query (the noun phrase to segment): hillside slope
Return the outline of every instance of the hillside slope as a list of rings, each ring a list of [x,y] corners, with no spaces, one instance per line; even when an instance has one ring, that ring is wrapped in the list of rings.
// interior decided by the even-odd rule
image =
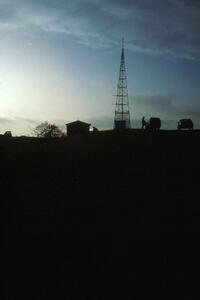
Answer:
[[[196,282],[190,278],[200,262],[197,236],[200,231],[199,179],[200,161],[200,131],[188,132],[164,131],[153,133],[140,130],[131,130],[126,132],[100,132],[84,137],[57,139],[16,138],[0,139],[1,171],[0,176],[4,207],[4,226],[5,248],[7,254],[5,284],[5,299],[95,299],[111,299],[117,296],[122,299],[145,299],[151,295],[160,299],[191,299],[191,285]]]

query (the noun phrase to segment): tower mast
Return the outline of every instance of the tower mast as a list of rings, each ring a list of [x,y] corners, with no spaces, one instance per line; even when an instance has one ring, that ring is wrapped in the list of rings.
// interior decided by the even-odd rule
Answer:
[[[116,97],[115,110],[114,125],[114,129],[126,129],[131,128],[130,115],[129,107],[128,94],[127,82],[126,71],[125,63],[124,44],[124,37],[122,40],[122,46],[121,59],[119,77],[117,88],[117,93]]]

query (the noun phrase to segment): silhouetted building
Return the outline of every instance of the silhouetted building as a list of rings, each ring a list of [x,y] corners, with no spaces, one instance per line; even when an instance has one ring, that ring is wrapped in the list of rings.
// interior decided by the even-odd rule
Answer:
[[[92,124],[86,123],[78,120],[67,124],[66,123],[67,131],[67,136],[72,136],[88,134],[90,129],[90,125]]]
[[[114,128],[117,129],[126,129],[126,121],[124,120],[115,120],[114,124]]]

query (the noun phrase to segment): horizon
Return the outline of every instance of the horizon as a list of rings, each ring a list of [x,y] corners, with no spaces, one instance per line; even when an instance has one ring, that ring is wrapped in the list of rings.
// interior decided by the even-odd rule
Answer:
[[[53,123],[64,129],[66,123],[79,119],[89,123],[101,130],[112,129],[114,118],[113,94],[116,94],[120,63],[121,47],[121,37],[125,37],[125,54],[131,121],[133,128],[141,128],[141,118],[160,117],[162,124],[161,129],[175,129],[179,119],[190,118],[194,121],[194,129],[200,128],[200,87],[199,83],[200,73],[200,46],[199,33],[200,21],[199,17],[200,5],[194,0],[188,1],[168,0],[163,3],[153,0],[147,3],[135,1],[120,1],[104,0],[100,3],[96,0],[74,1],[52,1],[48,3],[44,0],[37,1],[11,0],[1,0],[0,5],[0,28],[1,34],[0,71],[0,134],[10,129],[15,136],[26,135],[38,124],[45,121]]]

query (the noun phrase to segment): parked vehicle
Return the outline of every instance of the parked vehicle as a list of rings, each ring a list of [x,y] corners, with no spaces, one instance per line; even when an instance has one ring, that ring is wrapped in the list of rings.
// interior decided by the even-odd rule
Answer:
[[[192,120],[190,119],[180,119],[178,123],[177,128],[179,130],[184,129],[193,130],[194,125]]]
[[[161,122],[160,118],[155,117],[151,117],[146,123],[145,129],[150,130],[151,130],[155,131],[160,130],[161,126]]]

